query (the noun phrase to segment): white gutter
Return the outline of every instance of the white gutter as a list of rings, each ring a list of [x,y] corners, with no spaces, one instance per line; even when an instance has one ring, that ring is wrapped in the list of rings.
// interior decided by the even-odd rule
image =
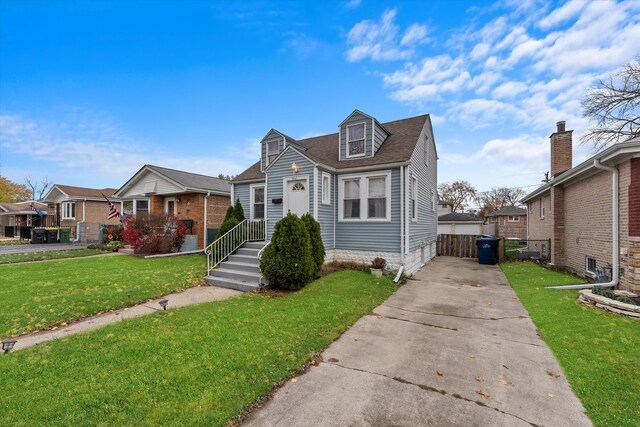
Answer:
[[[401,225],[400,223],[401,231],[401,239],[400,244],[401,248],[401,266],[404,266],[404,241],[405,237],[404,228],[405,216],[404,212],[405,204],[403,199],[404,195],[404,166],[400,166],[400,194],[401,198],[400,205],[401,210],[400,214],[401,218]]]
[[[584,289],[596,287],[614,287],[618,285],[619,277],[619,214],[618,187],[619,178],[618,169],[613,167],[609,167],[601,164],[600,160],[595,159],[593,165],[595,168],[611,172],[612,176],[612,251],[612,280],[606,283],[598,283],[582,285],[576,285],[558,286],[548,287],[551,289]]]
[[[212,195],[208,191],[207,194],[204,198],[204,205],[203,236],[203,249],[206,249],[207,245],[207,212],[208,198]]]

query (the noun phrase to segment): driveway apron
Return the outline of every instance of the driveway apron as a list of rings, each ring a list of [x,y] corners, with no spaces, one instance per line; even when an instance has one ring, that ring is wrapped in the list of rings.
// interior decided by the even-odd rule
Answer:
[[[384,303],[361,319],[321,354],[323,361],[276,392],[272,399],[248,418],[245,425],[258,426],[282,425],[309,426],[383,426],[588,426],[592,424],[547,345],[537,334],[535,326],[499,268],[457,258],[440,257],[433,260]]]

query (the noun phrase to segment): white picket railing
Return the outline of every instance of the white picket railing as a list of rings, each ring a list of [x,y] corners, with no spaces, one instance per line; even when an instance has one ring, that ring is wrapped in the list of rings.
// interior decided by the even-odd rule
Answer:
[[[246,242],[257,241],[264,241],[266,236],[265,220],[253,221],[249,221],[245,219],[232,229],[213,242],[204,250],[207,257],[207,275],[217,266]]]

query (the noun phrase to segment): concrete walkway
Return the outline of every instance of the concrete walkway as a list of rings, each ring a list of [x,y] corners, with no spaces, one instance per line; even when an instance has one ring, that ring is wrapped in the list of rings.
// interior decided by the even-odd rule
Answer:
[[[122,320],[151,314],[162,309],[158,302],[163,299],[168,299],[168,309],[220,300],[243,294],[243,292],[210,286],[201,286],[187,289],[183,292],[166,295],[138,305],[90,317],[57,329],[40,332],[15,338],[17,342],[14,347],[14,351],[73,334],[87,331],[105,326]]]
[[[39,252],[59,251],[68,250],[86,249],[88,244],[72,243],[54,243],[52,244],[36,244],[6,245],[0,245],[0,255]]]
[[[472,261],[444,257],[433,260],[393,296],[358,322],[322,354],[323,361],[279,390],[269,402],[252,414],[245,423],[250,426],[274,426],[278,425],[315,426],[586,426],[592,425],[547,345],[537,336],[535,326],[498,267],[479,265]]]

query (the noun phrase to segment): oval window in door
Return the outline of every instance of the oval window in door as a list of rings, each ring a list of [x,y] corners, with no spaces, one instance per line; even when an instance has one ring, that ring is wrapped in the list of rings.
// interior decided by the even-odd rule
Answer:
[[[304,185],[301,183],[297,183],[293,185],[292,190],[293,191],[300,191],[305,189]]]

